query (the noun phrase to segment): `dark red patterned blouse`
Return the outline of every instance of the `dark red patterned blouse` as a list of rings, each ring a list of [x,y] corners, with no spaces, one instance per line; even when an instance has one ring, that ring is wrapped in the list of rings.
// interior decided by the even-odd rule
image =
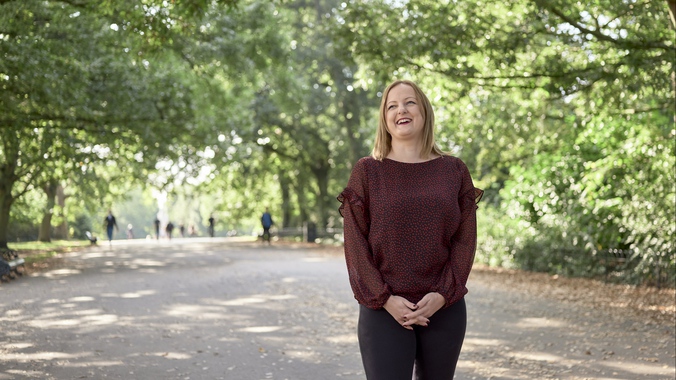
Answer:
[[[443,156],[423,163],[405,163],[387,159],[379,161],[367,156],[355,164],[346,189],[337,197],[341,203],[340,212],[344,219],[345,255],[350,281],[355,297],[360,304],[373,309],[381,309],[391,294],[401,296],[416,304],[428,292],[438,292],[446,298],[446,307],[463,298],[467,291],[466,284],[473,263],[476,245],[476,205],[484,191],[474,187],[468,168],[458,157]]]

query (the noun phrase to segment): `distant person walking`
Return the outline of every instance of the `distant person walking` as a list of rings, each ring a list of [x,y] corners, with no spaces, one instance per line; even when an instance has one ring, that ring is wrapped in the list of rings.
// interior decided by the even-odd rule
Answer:
[[[112,244],[113,230],[114,229],[119,230],[118,225],[117,227],[116,219],[113,215],[111,210],[109,210],[108,214],[104,220],[104,224],[106,228],[108,238],[109,242],[109,245]]]
[[[215,233],[215,220],[212,214],[210,216],[208,220],[209,225],[208,230],[209,235],[213,238]]]
[[[263,241],[267,241],[269,245],[270,243],[271,245],[270,227],[275,224],[274,223],[267,207],[266,207],[265,211],[262,216],[261,219],[262,226],[264,231],[263,234]]]
[[[185,236],[185,227],[183,223],[182,222],[179,226],[179,230],[180,232],[181,238],[184,238]]]
[[[154,221],[155,230],[156,234],[156,239],[159,240],[160,234],[160,225],[161,223],[158,217],[156,217],[156,219]]]
[[[133,239],[134,237],[133,230],[133,226],[132,224],[128,224],[127,229],[127,239]]]
[[[172,234],[174,227],[173,223],[170,221],[169,221],[166,226],[165,229],[169,240],[173,239],[172,238]]]

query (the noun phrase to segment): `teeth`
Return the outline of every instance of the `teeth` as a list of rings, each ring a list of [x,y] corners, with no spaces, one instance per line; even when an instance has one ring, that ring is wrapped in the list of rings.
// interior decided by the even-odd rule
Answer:
[[[410,119],[401,119],[403,120],[399,120],[397,123],[397,124],[401,124],[405,122],[410,122]]]

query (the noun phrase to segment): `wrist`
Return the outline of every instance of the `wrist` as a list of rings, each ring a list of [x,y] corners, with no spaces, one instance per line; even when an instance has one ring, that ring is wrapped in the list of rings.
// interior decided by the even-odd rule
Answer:
[[[435,298],[437,299],[440,306],[442,308],[446,305],[447,301],[445,297],[440,293],[436,292],[431,293],[434,294],[435,294]]]

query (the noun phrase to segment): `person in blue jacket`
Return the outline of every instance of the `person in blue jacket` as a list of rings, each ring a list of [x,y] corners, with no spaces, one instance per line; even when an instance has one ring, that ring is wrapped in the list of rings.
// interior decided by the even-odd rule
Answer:
[[[267,241],[269,245],[270,243],[271,245],[270,230],[271,227],[274,223],[270,214],[267,207],[266,207],[265,211],[262,216],[261,218],[261,222],[263,227],[264,232],[263,233],[263,241]]]

